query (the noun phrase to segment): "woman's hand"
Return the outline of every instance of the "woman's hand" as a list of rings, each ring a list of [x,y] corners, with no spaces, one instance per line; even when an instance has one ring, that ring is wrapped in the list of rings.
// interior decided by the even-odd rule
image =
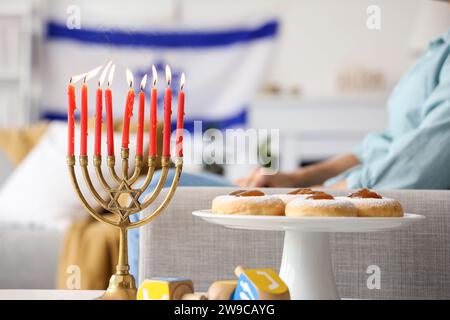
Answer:
[[[337,175],[359,164],[359,160],[352,154],[344,154],[315,164],[298,169],[288,173],[271,173],[263,168],[254,169],[248,176],[234,181],[235,184],[241,187],[309,187],[315,185],[321,185],[328,179]],[[347,185],[346,181],[343,181],[331,187],[338,188],[345,188]]]

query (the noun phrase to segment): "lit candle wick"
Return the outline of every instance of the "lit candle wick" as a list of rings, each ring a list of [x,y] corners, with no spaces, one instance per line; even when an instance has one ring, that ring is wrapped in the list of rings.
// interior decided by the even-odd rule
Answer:
[[[106,78],[106,76],[110,67],[112,63],[112,61],[109,61],[105,67],[100,77],[98,82],[98,86],[101,87],[103,84]]]
[[[166,70],[165,68],[166,74],[166,81],[168,86],[170,86],[171,82],[171,70],[169,66],[167,64],[166,66]]]
[[[144,90],[147,80],[147,74],[145,74],[142,79],[141,82],[140,88],[142,92]]]
[[[183,72],[181,76],[180,83],[180,91],[183,91],[185,83],[185,73]]]
[[[107,82],[108,88],[111,84],[112,86],[112,83],[114,75],[115,68],[115,64],[111,67],[108,77],[108,84]]]
[[[155,66],[153,64],[152,66],[152,70],[153,86],[155,87],[157,83],[157,71]]]
[[[129,87],[132,88],[133,82],[133,75],[131,71],[127,68],[126,70],[126,74],[127,82],[129,83]]]

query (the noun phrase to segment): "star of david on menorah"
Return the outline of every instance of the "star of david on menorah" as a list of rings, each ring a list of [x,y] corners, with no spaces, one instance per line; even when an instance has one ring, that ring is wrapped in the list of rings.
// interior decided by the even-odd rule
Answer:
[[[121,173],[116,172],[115,165],[113,121],[112,110],[112,93],[110,88],[115,68],[110,62],[106,65],[98,82],[96,101],[95,124],[95,143],[93,161],[96,177],[107,196],[102,197],[101,192],[95,188],[88,170],[87,139],[87,115],[88,111],[87,94],[87,81],[92,78],[100,71],[102,67],[97,68],[87,73],[71,78],[68,88],[68,148],[67,161],[73,186],[79,198],[88,212],[97,220],[120,229],[119,248],[119,256],[115,274],[111,277],[108,288],[101,299],[136,299],[136,286],[134,278],[129,272],[127,238],[128,229],[140,227],[148,223],[161,214],[170,202],[177,188],[183,166],[182,135],[184,120],[184,73],[180,81],[180,91],[178,95],[178,110],[176,140],[175,174],[165,198],[155,210],[139,220],[132,222],[130,216],[140,213],[151,205],[158,197],[165,184],[171,162],[170,151],[172,94],[170,86],[171,82],[170,68],[166,65],[166,75],[167,85],[164,95],[164,111],[163,144],[160,177],[154,189],[141,199],[151,183],[156,167],[157,92],[156,87],[157,79],[156,68],[152,67],[153,77],[153,86],[151,90],[150,111],[149,151],[147,159],[148,171],[144,180],[140,186],[136,186],[142,171],[144,162],[143,151],[143,143],[146,75],[142,78],[139,94],[138,128],[137,132],[135,164],[134,172],[129,176],[129,127],[133,109],[135,93],[133,87],[133,76],[127,68],[127,79],[129,87],[125,108],[122,136],[121,158],[122,164]],[[103,210],[112,213],[116,219],[112,219],[93,208],[82,191],[75,172],[76,159],[74,153],[74,111],[76,107],[75,96],[75,83],[83,78],[81,90],[80,148],[79,163],[84,181],[93,197]],[[101,140],[102,129],[103,83],[109,70],[108,83],[105,92],[106,119],[108,156],[107,163],[110,181],[107,180],[102,169]],[[123,195],[127,197],[128,202],[124,205],[120,199]]]

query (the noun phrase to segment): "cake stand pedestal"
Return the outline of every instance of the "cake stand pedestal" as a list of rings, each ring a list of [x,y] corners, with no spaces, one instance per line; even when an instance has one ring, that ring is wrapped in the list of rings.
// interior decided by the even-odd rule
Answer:
[[[407,214],[400,218],[372,218],[350,217],[301,217],[226,215],[212,213],[208,210],[193,211],[194,216],[200,217],[210,223],[216,224],[235,229],[281,231],[285,232],[284,244],[280,272],[280,276],[286,283],[290,291],[291,299],[300,300],[331,299],[339,299],[333,272],[329,242],[329,232],[370,232],[383,231],[401,228],[424,219],[423,215]]]

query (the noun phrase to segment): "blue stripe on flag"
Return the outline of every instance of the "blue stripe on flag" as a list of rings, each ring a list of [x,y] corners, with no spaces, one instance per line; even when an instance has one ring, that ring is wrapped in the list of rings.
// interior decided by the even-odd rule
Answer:
[[[67,114],[66,112],[50,111],[43,111],[42,113],[41,111],[40,118],[41,120],[54,121],[67,121]],[[78,120],[79,120],[79,114],[75,113],[75,119]]]
[[[158,31],[150,32],[129,32],[115,29],[103,30],[85,28],[79,29],[68,29],[65,25],[50,21],[47,24],[47,39],[61,39],[77,41],[84,43],[100,44],[116,46],[131,46],[169,48],[194,48],[224,46],[242,42],[249,42],[264,38],[268,38],[276,36],[278,29],[278,21],[272,20],[253,28],[234,29],[218,31],[196,31],[164,32]]]
[[[204,131],[211,128],[215,128],[223,130],[229,128],[239,126],[243,126],[247,123],[248,111],[245,106],[238,114],[233,115],[229,117],[216,120],[204,119],[186,119],[184,123],[184,128],[190,132],[194,132],[194,121],[201,121],[202,129]],[[63,112],[51,111],[45,111],[41,113],[41,119],[51,121],[67,121],[67,113]],[[172,122],[172,130],[176,129],[176,120]],[[77,121],[79,118],[78,114],[75,114]]]

